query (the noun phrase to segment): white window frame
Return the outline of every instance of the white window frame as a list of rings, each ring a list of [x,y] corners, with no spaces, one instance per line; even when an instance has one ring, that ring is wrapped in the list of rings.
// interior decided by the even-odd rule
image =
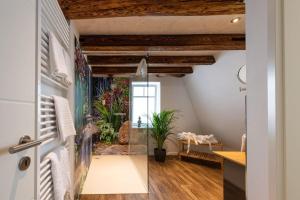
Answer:
[[[131,112],[132,125],[133,127],[137,127],[138,125],[136,119],[134,122],[133,120],[134,112],[133,99],[136,98],[145,98],[149,99],[150,98],[154,98],[154,102],[155,102],[154,108],[155,112],[159,113],[161,108],[161,101],[160,97],[161,95],[160,90],[161,92],[160,86],[160,82],[132,82],[131,86],[132,88],[132,114]],[[133,92],[134,91],[134,87],[141,87],[145,88],[145,87],[149,88],[150,87],[154,87],[155,89],[155,95],[153,96],[149,96],[149,94],[145,94],[145,90],[143,91],[144,95],[142,96],[135,96]],[[142,123],[141,127],[151,127],[151,125],[149,121],[145,123],[145,122],[142,121]],[[149,120],[153,113],[147,113],[147,115],[149,118]],[[149,103],[149,101],[147,101],[147,105]],[[146,90],[147,92],[150,90]],[[146,106],[150,107],[149,106],[149,105]],[[147,112],[149,112],[148,110]]]

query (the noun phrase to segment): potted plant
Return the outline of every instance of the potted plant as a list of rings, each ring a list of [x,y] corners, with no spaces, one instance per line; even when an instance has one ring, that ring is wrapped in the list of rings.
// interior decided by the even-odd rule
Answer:
[[[166,149],[162,149],[165,141],[170,134],[172,134],[171,131],[174,128],[170,125],[174,122],[175,118],[175,111],[171,110],[165,110],[161,112],[153,114],[153,118],[151,119],[152,129],[151,135],[155,140],[157,144],[157,148],[154,149],[155,160],[160,162],[164,162],[166,157]]]

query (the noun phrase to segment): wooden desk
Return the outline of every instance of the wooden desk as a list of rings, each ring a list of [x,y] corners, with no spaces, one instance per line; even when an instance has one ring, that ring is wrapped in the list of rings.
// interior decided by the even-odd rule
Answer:
[[[236,165],[241,167],[241,169],[246,167],[246,157],[245,152],[231,151],[213,151],[214,154],[219,156],[232,163],[236,164]],[[223,175],[224,196],[224,200],[230,200],[235,199],[242,200],[246,200],[246,196],[245,191],[244,191],[231,183],[229,181],[225,180],[224,174]],[[225,162],[223,174],[224,172],[225,174],[227,170],[228,173],[229,168],[227,167],[229,167]]]
[[[245,152],[231,151],[212,151],[217,155],[223,157],[223,158],[233,162],[242,166],[246,166],[246,157]]]

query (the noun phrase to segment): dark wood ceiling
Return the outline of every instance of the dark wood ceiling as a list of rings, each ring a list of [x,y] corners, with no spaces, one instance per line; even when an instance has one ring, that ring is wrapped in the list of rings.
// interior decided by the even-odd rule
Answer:
[[[215,58],[212,56],[150,56],[150,57],[130,55],[122,56],[101,56],[93,55],[91,56],[87,56],[87,60],[90,66],[91,65],[93,70],[93,74],[100,75],[108,75],[133,74],[136,72],[139,62],[144,58],[146,58],[148,66],[148,74],[163,74],[174,75],[177,77],[182,77],[182,75],[187,74],[193,73],[193,69],[192,66],[197,65],[211,65],[215,63]]]
[[[70,19],[80,19],[103,18],[118,17],[141,16],[196,16],[219,15],[245,14],[245,5],[242,0],[75,0],[58,0],[66,17]]]
[[[183,66],[204,65],[210,65],[215,63],[215,58],[212,56],[151,56],[147,58],[147,63],[150,65],[162,66],[171,65],[175,66],[176,65]],[[87,59],[88,63],[92,66],[103,66],[132,65],[137,66],[140,61],[146,56],[125,55],[127,56],[101,56],[91,55],[93,56],[88,56]]]
[[[198,51],[217,50],[245,50],[245,34],[194,34],[192,35],[88,35],[80,37],[80,43],[83,51],[107,51],[105,52],[114,51],[189,51],[194,50]]]
[[[96,54],[99,52],[113,53],[117,51],[125,54],[129,52],[140,51],[146,52],[149,51],[184,51],[195,50],[200,51],[215,50],[219,51],[224,50],[245,50],[245,34],[198,34],[196,35],[84,35],[80,37],[80,42],[83,52]],[[192,66],[199,65],[211,65],[215,63],[215,59],[213,55],[209,55],[205,56],[151,56],[146,59],[150,67],[156,67],[148,70],[152,73],[179,74],[193,73],[190,69]],[[108,75],[115,74],[124,74],[133,73],[138,63],[146,56],[128,55],[119,55],[115,56],[111,55],[88,55],[87,58],[88,62],[93,68],[93,74],[104,74]],[[172,72],[172,67],[176,68]],[[97,66],[102,68],[94,68]]]
[[[144,52],[145,56],[149,52],[161,52],[194,51],[198,52],[207,51],[240,50],[245,50],[245,34],[193,34],[191,35],[80,35],[80,44],[83,51],[87,56],[88,63],[92,66],[94,75],[100,75],[131,74],[136,72],[137,65],[144,56],[136,56],[133,52]],[[220,15],[232,15],[245,14],[245,4],[243,0],[137,0],[58,0],[66,17],[70,19],[87,19],[138,16],[197,16]],[[148,72],[152,74],[168,74],[173,76],[180,77],[193,72],[192,66],[199,65],[211,65],[215,63],[215,59],[213,55],[199,56],[185,56],[153,56],[147,57],[147,62],[149,67]],[[114,55],[117,51],[119,55]]]
[[[137,70],[137,67],[93,67],[93,74],[100,75],[109,75],[131,74],[135,74]],[[191,67],[148,67],[148,73],[151,74],[170,74],[174,75],[189,74],[193,73],[193,68]]]

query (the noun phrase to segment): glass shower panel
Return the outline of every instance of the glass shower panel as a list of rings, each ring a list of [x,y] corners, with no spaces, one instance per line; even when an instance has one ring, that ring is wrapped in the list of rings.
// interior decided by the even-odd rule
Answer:
[[[129,145],[129,153],[130,157],[134,164],[142,181],[146,191],[148,191],[148,129],[150,121],[149,120],[149,112],[148,83],[147,64],[144,59],[138,68],[137,73],[131,77],[130,82],[130,116],[130,120]]]

